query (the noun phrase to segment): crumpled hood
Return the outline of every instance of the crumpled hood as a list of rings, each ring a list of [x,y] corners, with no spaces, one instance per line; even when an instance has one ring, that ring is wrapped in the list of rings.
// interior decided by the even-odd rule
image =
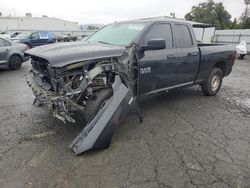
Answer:
[[[46,45],[34,48],[27,51],[26,54],[40,57],[47,60],[52,66],[53,67],[62,67],[73,63],[87,60],[103,58],[110,57],[117,57],[122,55],[125,51],[126,50],[125,46],[111,45],[107,44],[95,43],[73,42],[67,42],[63,43],[58,43]]]

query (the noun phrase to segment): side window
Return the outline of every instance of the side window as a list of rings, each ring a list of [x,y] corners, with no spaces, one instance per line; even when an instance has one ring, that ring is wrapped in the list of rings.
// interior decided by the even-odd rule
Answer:
[[[177,24],[175,26],[175,31],[176,47],[179,48],[185,48],[192,47],[193,45],[193,43],[190,31],[188,27],[189,26]]]
[[[39,32],[39,35],[41,39],[48,39],[49,37],[49,33],[47,32]]]
[[[166,48],[172,48],[173,46],[173,41],[171,25],[169,24],[155,24],[157,25],[153,25],[150,29],[145,35],[143,40],[143,44],[147,45],[146,44],[148,40],[153,39],[162,38],[166,40]]]
[[[3,41],[4,40],[0,38],[0,47],[4,47],[5,46]]]
[[[32,33],[30,37],[33,39],[39,39],[39,35],[38,32],[34,32],[36,33]]]

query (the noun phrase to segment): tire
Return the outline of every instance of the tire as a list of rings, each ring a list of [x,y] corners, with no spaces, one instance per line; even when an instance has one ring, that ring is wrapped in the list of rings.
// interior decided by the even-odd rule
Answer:
[[[85,119],[87,122],[87,123],[91,122],[96,115],[99,111],[100,109],[105,103],[108,99],[110,99],[113,94],[113,92],[112,88],[106,88],[108,89],[103,89],[99,90],[93,94],[93,95],[87,103],[85,107]]]
[[[202,89],[203,94],[206,96],[215,96],[217,94],[221,87],[223,79],[223,74],[221,70],[222,69],[216,68],[214,68],[209,75],[205,81],[202,85],[201,87]]]
[[[245,56],[244,54],[240,54],[240,59],[242,59],[243,60]]]
[[[12,55],[9,60],[9,69],[14,70],[19,70],[21,67],[23,62],[22,58],[18,55]]]

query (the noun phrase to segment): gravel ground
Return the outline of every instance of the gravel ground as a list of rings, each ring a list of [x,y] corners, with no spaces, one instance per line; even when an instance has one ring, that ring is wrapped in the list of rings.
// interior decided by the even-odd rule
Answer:
[[[136,115],[129,115],[116,132],[110,148],[102,151],[89,152],[77,157],[71,151],[68,146],[84,125],[84,123],[72,124],[64,124],[52,118],[50,111],[45,108],[37,107],[32,105],[33,98],[31,90],[25,83],[24,74],[31,68],[27,61],[19,71],[0,71],[0,182],[0,187],[18,188],[27,187],[41,188],[52,187],[144,187],[215,187],[235,187],[239,188],[250,187],[250,60],[237,61],[231,75],[225,79],[220,93],[215,97],[204,97],[198,87],[174,91],[140,103],[144,116],[144,123],[139,124]]]

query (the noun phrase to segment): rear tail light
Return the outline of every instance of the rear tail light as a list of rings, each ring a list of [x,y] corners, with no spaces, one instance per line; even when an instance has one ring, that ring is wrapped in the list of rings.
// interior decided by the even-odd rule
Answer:
[[[237,51],[233,52],[232,57],[232,64],[234,64],[236,59],[237,53],[235,52]]]

